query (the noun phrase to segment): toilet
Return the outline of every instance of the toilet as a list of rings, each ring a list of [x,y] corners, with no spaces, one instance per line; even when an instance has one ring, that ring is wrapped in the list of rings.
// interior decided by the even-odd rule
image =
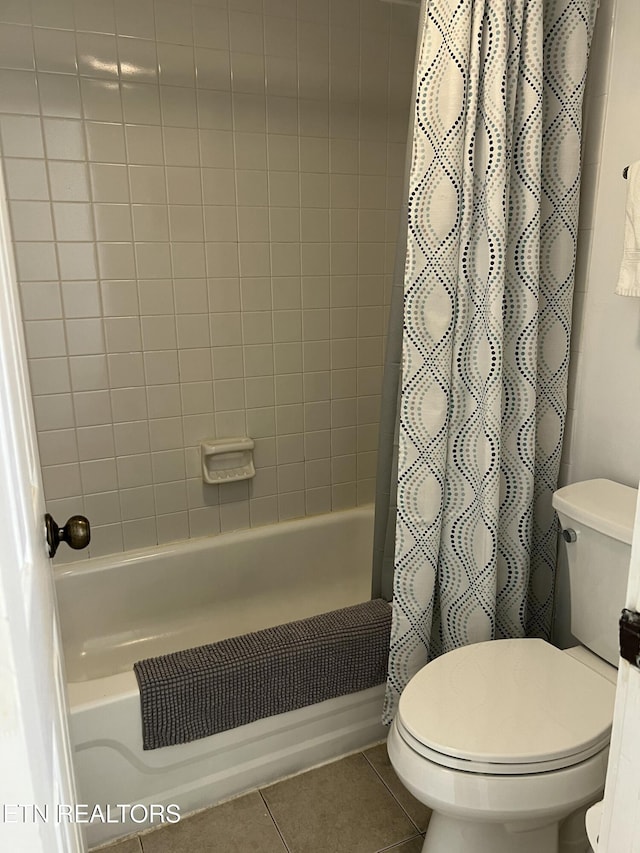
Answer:
[[[540,639],[509,639],[478,643],[451,651],[424,666],[405,687],[387,740],[390,761],[404,786],[433,811],[422,853],[583,853],[590,850],[584,828],[584,810],[603,795],[618,664],[618,622],[625,600],[637,490],[599,478],[558,489],[552,500],[560,521],[569,570],[572,633],[580,645],[563,651]]]

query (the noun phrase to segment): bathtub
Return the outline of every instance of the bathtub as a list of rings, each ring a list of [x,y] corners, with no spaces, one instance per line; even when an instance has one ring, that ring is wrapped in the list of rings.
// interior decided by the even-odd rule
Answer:
[[[142,750],[139,696],[132,665],[136,660],[206,643],[362,602],[370,597],[373,510],[366,507],[217,536],[60,566],[54,570],[64,651],[79,803],[90,805],[142,804],[133,821],[126,809],[124,823],[116,810],[117,822],[93,822],[86,825],[88,845],[94,846],[148,827],[151,823],[142,819],[151,805],[179,804],[182,815],[382,740],[387,732],[380,722],[383,685],[263,720],[190,743],[146,752]]]

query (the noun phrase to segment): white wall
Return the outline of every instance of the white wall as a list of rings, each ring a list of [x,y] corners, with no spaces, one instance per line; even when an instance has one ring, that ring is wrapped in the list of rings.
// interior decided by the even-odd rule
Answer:
[[[585,135],[579,236],[571,352],[568,410],[559,485],[602,476],[637,488],[640,473],[640,300],[615,296],[614,291],[622,253],[624,211],[627,187],[621,173],[625,165],[640,158],[640,52],[637,41],[640,30],[640,5],[626,0],[602,0],[591,54],[585,102]],[[562,648],[575,643],[570,631],[570,604],[566,560],[562,543],[559,550],[554,639]]]
[[[640,475],[640,300],[616,296],[614,290],[621,258],[627,185],[621,174],[625,165],[640,158],[640,47],[640,3],[610,0],[602,3],[593,57],[594,62],[590,84],[581,222],[581,255],[578,276],[572,350],[572,387],[570,391],[570,410],[562,477],[565,483],[596,477],[606,477],[636,488]],[[610,70],[607,81],[607,43],[609,35],[611,44]]]

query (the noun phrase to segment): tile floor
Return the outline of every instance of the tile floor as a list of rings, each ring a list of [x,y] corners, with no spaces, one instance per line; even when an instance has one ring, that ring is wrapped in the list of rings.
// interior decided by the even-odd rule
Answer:
[[[100,853],[381,853],[420,853],[430,811],[414,799],[402,786],[391,767],[384,743],[376,746],[198,813],[181,821],[101,849]]]

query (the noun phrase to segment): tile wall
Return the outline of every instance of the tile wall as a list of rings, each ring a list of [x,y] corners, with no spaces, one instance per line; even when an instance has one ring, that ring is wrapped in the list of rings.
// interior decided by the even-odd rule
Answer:
[[[47,505],[61,524],[72,512],[85,512],[93,522],[92,556],[348,507],[372,501],[386,312],[400,198],[418,9],[369,0],[0,0],[0,132]],[[250,482],[205,487],[200,479],[199,440],[247,433],[256,440],[256,478]]]

